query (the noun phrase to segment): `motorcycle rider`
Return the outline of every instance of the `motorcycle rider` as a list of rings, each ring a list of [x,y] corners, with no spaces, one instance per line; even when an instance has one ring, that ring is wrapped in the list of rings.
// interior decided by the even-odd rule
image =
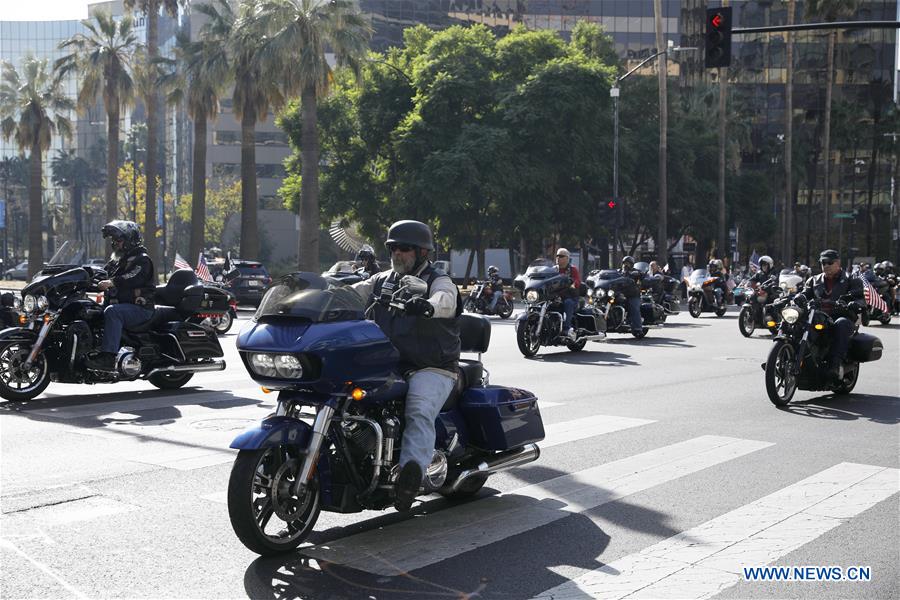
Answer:
[[[640,288],[642,275],[639,271],[634,269],[635,259],[631,256],[625,256],[622,261],[620,272],[635,281],[635,286],[629,288],[624,292],[626,299],[626,307],[629,319],[632,335],[638,335],[642,332],[643,324],[640,309],[641,304],[640,293]]]
[[[841,365],[848,351],[850,337],[853,332],[856,315],[853,311],[854,307],[862,311],[865,307],[862,281],[857,277],[850,277],[842,270],[840,256],[836,250],[827,249],[821,252],[819,259],[823,272],[807,280],[802,295],[806,300],[814,299],[820,301],[820,309],[834,318],[834,326],[830,328],[831,342],[828,357],[828,376],[835,381],[839,381],[841,377]],[[842,296],[850,294],[854,299],[848,309],[838,306],[837,302]]]
[[[114,220],[102,227],[102,237],[110,239],[112,258],[105,268],[110,278],[98,282],[98,289],[104,292],[104,327],[101,351],[84,362],[89,369],[104,371],[115,371],[116,355],[119,349],[123,329],[143,324],[154,316],[153,297],[157,280],[153,264],[144,246],[138,225],[132,221]]]
[[[405,404],[405,421],[399,463],[400,471],[395,484],[395,507],[400,511],[408,511],[421,485],[425,471],[432,459],[435,440],[435,420],[456,382],[460,347],[459,316],[462,312],[462,301],[457,287],[445,273],[433,267],[427,256],[434,248],[432,232],[426,224],[411,219],[394,222],[389,229],[385,245],[391,256],[391,268],[351,286],[372,305],[372,317],[399,352],[402,366],[409,386]],[[428,285],[427,297],[417,297],[407,302],[405,311],[396,311],[376,301],[390,298],[406,274],[424,279]]]
[[[362,246],[356,255],[355,259],[356,269],[362,269],[371,276],[381,271],[375,256],[374,248],[367,244]]]
[[[556,253],[556,258],[557,268],[560,273],[569,276],[572,281],[571,285],[567,289],[563,291],[561,295],[563,299],[564,317],[562,336],[567,337],[571,340],[575,340],[577,336],[574,331],[570,331],[572,320],[578,305],[579,290],[581,283],[580,275],[578,269],[570,261],[570,252],[565,248],[559,248]]]
[[[776,277],[774,270],[774,261],[769,255],[764,255],[759,258],[759,269],[749,280],[750,285],[755,288],[759,285],[767,283],[771,279]]]
[[[717,278],[716,282],[712,284],[713,290],[719,304],[724,304],[724,299],[728,292],[726,277],[723,271],[723,262],[719,259],[711,259],[707,266],[707,270],[710,276]]]
[[[493,296],[489,309],[491,313],[493,313],[499,300],[503,294],[503,289],[502,280],[500,276],[498,267],[492,265],[489,266],[487,271],[488,277],[488,283],[491,287]]]

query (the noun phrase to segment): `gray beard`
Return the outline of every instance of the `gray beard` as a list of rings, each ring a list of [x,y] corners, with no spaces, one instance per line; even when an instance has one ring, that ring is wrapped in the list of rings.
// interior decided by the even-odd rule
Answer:
[[[416,258],[414,254],[408,259],[404,257],[399,257],[392,253],[391,260],[391,266],[394,271],[401,275],[411,274],[415,266]]]

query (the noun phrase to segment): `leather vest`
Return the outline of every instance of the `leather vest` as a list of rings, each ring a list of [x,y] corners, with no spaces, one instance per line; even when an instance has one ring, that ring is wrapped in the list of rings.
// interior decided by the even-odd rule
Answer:
[[[456,296],[457,307],[454,318],[429,318],[405,315],[380,304],[374,304],[372,318],[387,336],[400,353],[401,367],[403,371],[437,368],[456,373],[460,354],[460,339],[459,316],[462,312],[462,302],[458,290]],[[392,270],[376,274],[372,300],[383,296],[390,297],[402,276]],[[431,296],[433,283],[437,277],[446,276],[443,272],[428,265],[418,276],[428,284],[427,298]]]

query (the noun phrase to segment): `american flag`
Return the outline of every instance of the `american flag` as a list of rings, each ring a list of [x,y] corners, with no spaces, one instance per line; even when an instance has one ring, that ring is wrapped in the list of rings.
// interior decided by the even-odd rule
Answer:
[[[209,270],[207,262],[202,252],[201,251],[198,261],[198,265],[195,271],[200,279],[204,281],[212,281],[213,279]]]
[[[884,313],[890,313],[886,303],[871,284],[864,277],[860,277],[864,286],[864,296],[866,304],[879,310]]]
[[[186,260],[177,253],[176,252],[174,264],[174,269],[177,270],[184,269],[188,269],[192,270],[192,268]]]

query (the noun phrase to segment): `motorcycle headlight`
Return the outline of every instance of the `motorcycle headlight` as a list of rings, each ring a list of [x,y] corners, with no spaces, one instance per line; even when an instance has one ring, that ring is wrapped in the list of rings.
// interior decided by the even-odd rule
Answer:
[[[589,288],[587,291],[587,295],[588,297],[592,297],[594,294],[594,290]]]
[[[33,295],[28,295],[24,296],[23,307],[26,313],[30,313],[34,311],[36,307],[36,299]]]
[[[279,377],[288,378],[301,378],[303,375],[303,368],[301,363],[298,358],[292,355],[286,354],[284,355],[276,355],[274,358],[274,363],[276,371]]]
[[[783,309],[781,313],[783,320],[788,323],[791,324],[795,323],[800,317],[800,311],[792,307],[788,307]]]
[[[269,354],[263,354],[252,354],[250,361],[254,371],[259,375],[267,377],[274,377],[278,375],[275,365],[274,356]]]
[[[38,310],[44,312],[42,311],[46,311],[49,306],[49,302],[46,296],[41,295],[37,297],[36,301]]]
[[[539,296],[538,292],[535,290],[531,290],[526,293],[526,294],[525,298],[527,302],[535,302],[538,300]]]

